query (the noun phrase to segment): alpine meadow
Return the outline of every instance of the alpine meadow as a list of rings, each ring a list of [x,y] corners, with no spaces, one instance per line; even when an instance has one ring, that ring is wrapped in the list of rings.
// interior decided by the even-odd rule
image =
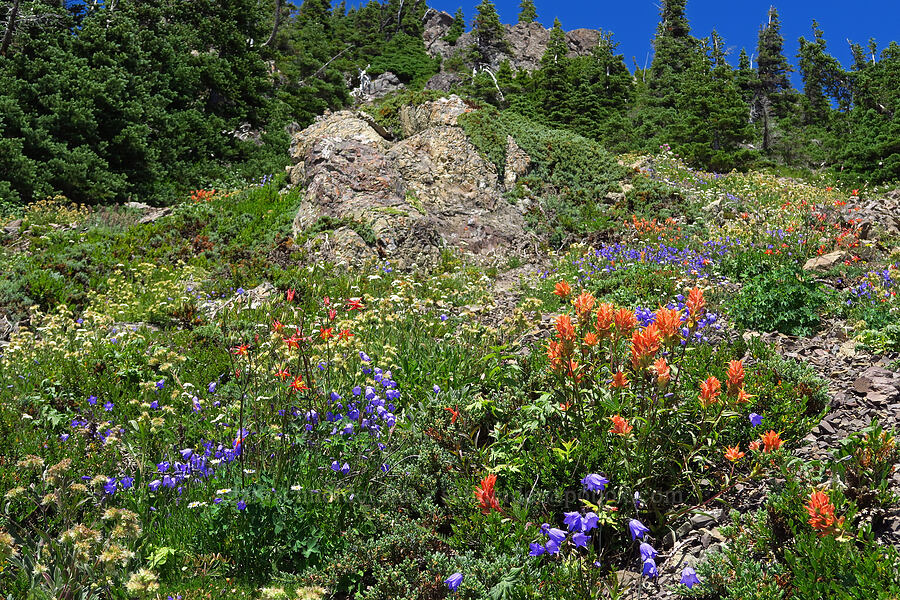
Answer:
[[[785,40],[799,8],[772,6],[741,25],[757,44],[738,49],[718,31],[698,31],[701,0],[662,0],[647,63],[626,58],[610,29],[564,28],[551,3],[520,0],[514,25],[491,0],[449,14],[420,0],[0,0],[0,599],[9,600],[519,600],[531,599],[898,600],[900,591],[900,44],[850,39],[819,24],[837,9],[805,3],[807,35]],[[848,23],[872,15],[844,7]],[[884,1],[883,21],[900,13]]]

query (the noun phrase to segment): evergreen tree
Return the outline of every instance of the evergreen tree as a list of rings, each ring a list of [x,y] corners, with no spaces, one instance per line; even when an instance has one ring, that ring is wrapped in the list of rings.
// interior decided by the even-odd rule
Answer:
[[[625,65],[622,55],[615,53],[617,46],[610,33],[601,33],[600,39],[590,55],[570,59],[568,79],[573,88],[567,110],[571,118],[570,127],[579,134],[600,141],[607,147],[627,151],[630,132],[625,120],[633,90],[633,78]]]
[[[696,61],[697,41],[690,33],[690,28],[685,13],[686,0],[663,0],[661,11],[661,18],[653,44],[655,51],[648,82],[651,91],[663,105],[672,106],[674,102],[673,90],[677,89],[681,74],[689,68]]]
[[[780,31],[780,22],[777,11],[774,6],[769,9],[768,16],[768,23],[760,28],[758,39],[757,56],[757,82],[759,93],[765,97],[772,106],[775,117],[784,116],[787,106],[785,99],[791,87],[788,76],[791,69],[783,52],[784,41]]]
[[[751,68],[750,60],[745,49],[742,49],[739,55],[738,67],[735,73],[735,82],[745,102],[750,105],[757,87],[756,78],[757,80],[757,74],[755,70]]]
[[[455,44],[458,39],[465,31],[465,17],[461,7],[456,10],[456,11],[452,22],[443,39],[451,44]]]
[[[877,183],[900,179],[900,46],[894,41],[876,58],[874,44],[870,42],[864,65],[854,73],[854,93],[852,110],[845,116],[846,124],[834,142],[835,154],[834,160],[848,173]]]
[[[562,125],[568,122],[569,115],[568,104],[571,94],[571,87],[567,73],[568,63],[568,48],[565,35],[560,22],[557,17],[550,32],[550,36],[546,50],[541,59],[541,67],[537,82],[539,105],[543,107],[545,116],[551,123]]]
[[[537,21],[537,12],[533,0],[522,0],[520,4],[520,11],[518,17],[518,23],[531,23]]]
[[[683,92],[679,97],[677,107],[679,118],[670,130],[673,142],[688,158],[717,170],[725,170],[744,160],[744,153],[740,151],[740,144],[750,138],[749,112],[734,81],[733,71],[725,59],[724,40],[714,31],[710,40],[703,40],[699,45],[700,50],[682,80]]]
[[[507,51],[504,27],[500,21],[496,8],[492,0],[482,0],[476,8],[477,12],[474,19],[473,28],[475,43],[473,47],[473,56],[474,62],[482,64],[491,64],[497,56]]]
[[[807,122],[823,122],[829,117],[830,109],[829,98],[837,103],[842,110],[848,108],[850,100],[849,77],[835,58],[828,54],[823,32],[814,19],[812,24],[814,39],[810,42],[803,37],[799,38],[800,48],[798,54],[798,63],[804,85],[805,117]]]

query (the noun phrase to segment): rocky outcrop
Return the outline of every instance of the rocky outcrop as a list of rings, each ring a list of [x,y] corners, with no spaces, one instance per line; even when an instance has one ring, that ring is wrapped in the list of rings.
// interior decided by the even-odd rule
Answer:
[[[511,189],[515,184],[518,178],[526,173],[531,165],[531,159],[529,155],[517,145],[513,137],[507,135],[506,158],[504,168],[504,185],[507,189]]]
[[[423,32],[423,40],[427,50],[431,51],[432,47],[442,39],[447,33],[453,22],[453,16],[445,12],[433,9],[429,9],[424,17]]]
[[[372,79],[368,79],[361,81],[359,86],[350,92],[354,96],[361,102],[370,102],[382,98],[399,91],[405,89],[405,86],[393,72],[387,71]]]
[[[443,71],[436,74],[428,80],[425,85],[426,89],[449,92],[463,83],[463,79],[459,74]]]
[[[404,132],[409,136],[392,144],[362,114],[346,110],[326,115],[293,136],[290,153],[294,165],[289,168],[291,181],[307,188],[294,222],[294,237],[305,241],[325,260],[359,263],[376,257],[390,259],[402,267],[422,266],[437,260],[443,247],[455,247],[478,258],[524,253],[528,242],[522,214],[504,198],[496,167],[481,156],[457,123],[457,117],[470,109],[456,96],[401,110]],[[513,162],[520,166],[530,162],[520,149]]]
[[[513,69],[524,69],[530,71],[537,69],[550,40],[550,31],[538,22],[504,25],[509,52],[498,51],[490,60],[490,66],[495,69],[505,60],[509,60]],[[451,15],[438,11],[432,11],[426,18],[423,38],[428,52],[432,55],[447,59],[459,53],[463,53],[474,44],[474,36],[469,32],[462,35],[452,44],[443,39],[453,20]],[[600,31],[588,29],[577,29],[565,33],[570,57],[588,55],[600,40]],[[429,89],[445,89],[436,86],[444,80],[434,80],[434,85],[429,84]]]
[[[455,126],[459,116],[473,110],[458,96],[454,95],[447,98],[442,98],[417,105],[410,105],[402,107],[399,112],[399,116],[403,137],[408,137],[431,127]]]

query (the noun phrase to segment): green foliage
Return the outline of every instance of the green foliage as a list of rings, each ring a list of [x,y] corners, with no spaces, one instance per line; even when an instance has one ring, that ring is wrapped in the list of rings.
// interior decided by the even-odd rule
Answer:
[[[820,537],[809,532],[798,539],[792,551],[786,553],[785,560],[793,575],[792,583],[796,594],[801,597],[823,597],[859,600],[876,597],[891,597],[900,593],[900,554],[895,547],[877,545],[870,542],[862,550],[852,543],[835,539],[831,536]]]
[[[843,440],[834,460],[836,473],[840,476],[846,486],[845,495],[861,509],[877,508],[882,509],[897,502],[897,495],[890,490],[890,479],[895,465],[900,459],[900,455],[893,432],[886,431],[876,419],[864,430],[853,434]]]
[[[776,331],[792,335],[808,335],[818,327],[820,322],[820,312],[827,299],[827,294],[818,287],[804,272],[791,269],[781,269],[760,274],[745,282],[729,309],[734,318],[741,326],[759,331]]]
[[[829,405],[829,398],[827,385],[810,365],[788,358],[780,356],[754,338],[750,345],[751,354],[757,362],[748,372],[747,393],[754,397],[754,411],[765,416],[763,427],[784,433],[785,437],[797,439],[820,421]]]
[[[554,234],[555,243],[560,243],[567,232],[597,230],[608,226],[609,220],[605,215],[605,208],[596,200],[616,188],[625,171],[598,143],[565,130],[547,128],[510,111],[501,112],[489,107],[460,116],[459,122],[480,152],[502,172],[505,161],[506,137],[510,134],[532,159],[532,172],[521,181],[520,190],[528,189],[539,192],[551,214],[551,229],[558,229]]]
[[[458,39],[465,31],[465,17],[461,7],[455,11],[453,21],[447,31],[443,39],[451,44],[455,44]]]
[[[521,0],[520,5],[520,11],[518,17],[518,23],[531,23],[536,21],[538,16],[533,0]]]
[[[424,83],[439,70],[440,61],[432,58],[428,55],[421,37],[413,37],[401,31],[385,44],[379,55],[371,63],[371,75],[377,75],[387,71],[393,72],[401,81],[414,87],[424,87]]]

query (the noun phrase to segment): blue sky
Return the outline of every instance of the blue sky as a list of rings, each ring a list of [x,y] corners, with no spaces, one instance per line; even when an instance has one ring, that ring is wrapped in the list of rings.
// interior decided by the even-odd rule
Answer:
[[[812,39],[811,22],[815,18],[823,29],[830,52],[846,66],[852,63],[847,38],[864,46],[870,37],[875,37],[882,49],[893,39],[900,42],[900,1],[896,0],[784,0],[774,3],[781,18],[786,54],[790,62],[795,66],[799,36]],[[545,26],[551,26],[555,17],[559,18],[565,30],[583,27],[612,31],[628,66],[632,68],[632,55],[642,67],[649,52],[652,58],[651,42],[658,20],[658,3],[653,0],[611,1],[607,0],[556,2],[549,0],[535,0],[539,19]],[[735,65],[740,48],[746,47],[749,54],[755,50],[759,26],[764,22],[771,0],[687,0],[687,14],[694,36],[705,37],[714,28],[725,37],[727,46],[734,49],[730,61]],[[478,0],[428,0],[429,6],[452,13],[461,5],[470,25]],[[515,23],[518,14],[519,0],[495,0],[502,22]],[[794,85],[800,85],[799,78],[794,74]]]

